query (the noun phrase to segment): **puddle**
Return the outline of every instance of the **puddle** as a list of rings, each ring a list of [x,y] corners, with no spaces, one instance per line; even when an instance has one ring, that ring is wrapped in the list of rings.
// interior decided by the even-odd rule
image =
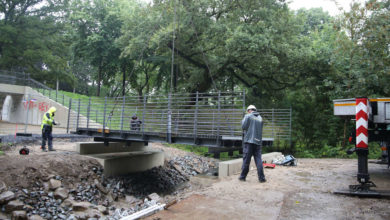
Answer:
[[[296,172],[296,175],[303,177],[313,176],[312,175],[310,172],[300,171],[302,172]]]
[[[218,181],[219,181],[218,174],[218,168],[213,168],[204,173],[199,174],[190,178],[190,182],[193,184],[204,186],[209,186]]]

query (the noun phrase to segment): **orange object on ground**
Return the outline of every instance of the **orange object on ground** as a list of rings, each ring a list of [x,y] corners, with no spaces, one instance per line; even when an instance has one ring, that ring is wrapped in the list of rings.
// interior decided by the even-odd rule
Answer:
[[[275,168],[276,165],[275,164],[271,164],[263,163],[263,167],[266,168],[273,168],[271,169]]]

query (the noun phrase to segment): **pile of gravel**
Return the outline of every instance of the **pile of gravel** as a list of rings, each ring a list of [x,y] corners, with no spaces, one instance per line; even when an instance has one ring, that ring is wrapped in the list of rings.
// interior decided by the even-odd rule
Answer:
[[[86,219],[91,218],[110,219],[118,219],[159,203],[167,202],[158,196],[174,195],[189,186],[188,181],[190,177],[208,171],[216,166],[208,158],[192,155],[188,156],[176,157],[166,162],[164,166],[156,167],[146,171],[124,176],[106,178],[100,165],[93,161],[83,162],[76,160],[65,164],[59,163],[61,160],[49,162],[47,166],[41,167],[28,166],[24,170],[17,167],[11,173],[15,176],[19,174],[23,177],[0,190],[0,197],[6,198],[0,202],[0,220],[3,213],[8,217],[16,218],[16,216],[39,217],[46,219]],[[125,201],[128,205],[126,209],[116,207],[116,201]],[[56,170],[57,175],[48,174],[49,170]],[[3,181],[12,182],[12,178]],[[62,158],[67,155],[58,156]]]

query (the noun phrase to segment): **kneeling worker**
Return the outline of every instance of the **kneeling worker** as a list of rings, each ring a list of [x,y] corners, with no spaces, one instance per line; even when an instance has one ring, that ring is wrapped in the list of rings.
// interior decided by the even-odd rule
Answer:
[[[41,147],[42,151],[47,151],[45,147],[46,145],[46,140],[48,140],[48,150],[51,151],[55,151],[53,148],[52,141],[53,137],[52,136],[52,129],[53,125],[59,125],[59,123],[56,123],[54,120],[54,116],[56,111],[56,107],[52,107],[43,115],[41,127],[42,131],[42,142]]]

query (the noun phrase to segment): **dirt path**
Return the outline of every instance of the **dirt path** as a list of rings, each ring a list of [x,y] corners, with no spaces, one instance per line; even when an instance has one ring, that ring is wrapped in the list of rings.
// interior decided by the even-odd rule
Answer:
[[[25,131],[25,127],[27,133],[37,134],[41,134],[41,129],[40,125],[27,125],[27,127],[23,124],[10,123],[2,121],[0,121],[0,135],[15,135],[15,133],[24,133]],[[63,127],[67,125],[62,125],[62,127],[56,127],[53,129],[53,133],[56,134],[65,134],[67,130]]]
[[[147,219],[390,219],[390,200],[380,199],[367,199],[334,195],[331,191],[348,187],[349,184],[355,184],[355,175],[357,168],[357,160],[327,159],[300,159],[297,167],[277,167],[273,169],[267,169],[265,173],[268,181],[262,184],[258,182],[255,170],[250,171],[246,182],[240,182],[237,175],[220,180],[215,180],[210,185],[210,180],[202,181],[210,186],[190,193],[187,198],[166,210],[158,213]],[[369,163],[371,179],[377,184],[378,188],[390,190],[390,171],[387,166]],[[192,182],[203,182],[198,178]]]
[[[356,184],[357,161],[345,159],[299,159],[297,167],[279,167],[264,170],[268,181],[264,183],[258,183],[255,169],[250,171],[246,182],[239,182],[236,175],[221,179],[200,176],[192,177],[189,186],[183,194],[174,195],[182,201],[146,219],[295,219],[390,219],[390,200],[380,199],[365,199],[331,194],[334,190],[346,188],[351,184]],[[28,145],[32,152],[28,157],[18,155],[19,146],[13,150],[7,151],[7,155],[0,157],[0,179],[4,181],[10,186],[16,186],[27,187],[40,177],[50,174],[63,176],[65,185],[77,185],[76,179],[85,178],[79,175],[88,175],[90,167],[99,165],[90,158],[81,156],[72,151],[76,143],[55,140],[54,145],[57,151],[45,153],[41,152],[38,145]],[[384,165],[369,163],[369,170],[372,180],[377,184],[378,189],[390,190],[390,170]],[[169,158],[191,154],[174,148],[168,148],[158,144],[149,145],[164,150]]]

